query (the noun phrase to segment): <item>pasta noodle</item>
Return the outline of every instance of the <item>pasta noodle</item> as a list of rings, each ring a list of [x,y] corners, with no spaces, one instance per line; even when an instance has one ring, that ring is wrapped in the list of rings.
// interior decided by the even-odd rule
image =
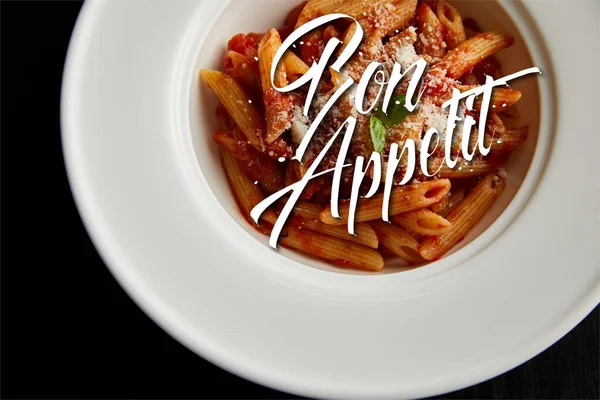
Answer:
[[[419,40],[415,47],[419,53],[429,55],[433,57],[442,57],[445,53],[446,44],[443,39],[442,23],[427,4],[422,4],[418,10],[416,15],[416,19],[418,23]]]
[[[310,0],[305,7],[300,15],[296,24],[296,28],[321,15],[337,13],[348,15],[358,20],[368,34],[376,29],[380,30],[384,35],[388,35],[407,24],[412,17],[416,8],[417,0],[374,0],[370,1],[358,0],[346,0],[342,1],[332,0]],[[381,8],[387,8],[388,12],[384,13],[380,12]]]
[[[445,218],[465,197],[466,192],[465,188],[458,188],[452,192],[448,198],[448,201],[446,207],[438,212],[438,214]]]
[[[392,191],[389,204],[389,215],[394,215],[411,211],[426,207],[437,202],[447,194],[450,188],[450,181],[443,179],[416,183],[412,185],[399,187]],[[359,203],[355,216],[356,222],[368,221],[381,218],[383,202],[384,198],[383,194],[379,194],[369,199],[362,199]],[[335,225],[340,225],[347,224],[348,220],[349,206],[349,201],[343,201],[339,206],[339,210],[341,218],[334,218],[331,212],[330,206],[320,213],[320,219],[325,223]]]
[[[293,228],[288,230],[288,236],[280,239],[281,244],[286,247],[292,248],[330,261],[342,267],[351,267],[373,271],[380,271],[383,267],[384,262],[382,257],[376,250],[343,240],[305,229],[295,229]]]
[[[397,224],[411,231],[425,235],[438,235],[447,232],[451,229],[452,224],[441,216],[428,209],[421,209],[391,217],[392,222]]]
[[[437,2],[436,13],[437,17],[444,28],[445,34],[444,40],[450,50],[455,48],[466,40],[466,35],[461,16],[460,15],[457,10],[446,1],[442,0]]]
[[[504,189],[505,183],[504,179],[495,173],[492,173],[487,175],[459,205],[452,211],[448,214],[447,218],[452,224],[452,228],[447,232],[440,235],[426,238],[420,247],[419,253],[424,258],[428,260],[433,260],[437,259],[460,241],[473,226],[480,220],[483,215],[491,206]]]
[[[430,210],[436,213],[439,213],[447,208],[449,204],[449,200],[452,192],[448,192],[445,197],[441,199],[438,203],[434,203],[434,204],[430,206]]]
[[[357,24],[355,23],[351,23],[346,30],[343,35],[342,43],[338,51],[338,57],[344,51],[357,30]]]
[[[216,132],[213,136],[214,140],[228,149],[236,158],[240,169],[253,181],[257,182],[266,193],[271,194],[276,192],[282,188],[282,182],[283,178],[281,169],[274,160],[245,144],[246,143],[235,138],[241,136],[235,128],[231,135],[220,132]]]
[[[285,67],[286,74],[288,79],[293,82],[301,76],[305,74],[309,70],[309,66],[304,63],[300,58],[291,51],[287,51],[284,55],[283,60]]]
[[[242,173],[239,168],[235,157],[224,146],[220,146],[220,153],[223,166],[235,196],[240,206],[245,217],[249,219],[251,210],[265,198],[259,188],[251,182],[249,178]],[[261,218],[273,224],[276,222],[276,216],[272,210],[267,210]]]
[[[502,111],[507,108],[515,104],[521,97],[521,92],[510,88],[495,88],[492,92],[492,97],[490,105],[491,108],[497,111]],[[474,105],[476,110],[479,110],[481,107],[481,99],[478,99]]]
[[[271,71],[273,64],[273,60],[277,51],[281,45],[281,40],[278,32],[274,29],[270,29],[265,35],[259,44],[258,50],[259,68],[265,106],[265,113],[267,124],[267,129],[266,142],[271,143],[278,138],[287,128],[290,123],[292,116],[292,102],[289,94],[278,92],[273,86],[271,79]],[[276,69],[275,75],[273,83],[278,87],[283,87],[287,85],[285,67],[285,63],[281,63]]]
[[[208,85],[217,96],[237,125],[244,133],[252,146],[260,150],[264,150],[265,148],[262,138],[262,134],[265,130],[264,121],[256,108],[251,104],[252,102],[238,83],[232,78],[225,74],[218,71],[205,70],[201,70],[200,73]]]
[[[292,225],[296,225],[335,237],[376,249],[378,246],[378,240],[376,235],[371,226],[365,223],[356,224],[355,231],[355,235],[350,235],[345,227],[325,224],[320,221],[319,216],[322,208],[317,205],[306,202],[298,202],[294,208],[294,214],[291,221]]]
[[[398,226],[382,221],[371,221],[370,223],[375,230],[382,246],[389,250],[394,254],[400,257],[411,264],[421,263],[425,260],[418,254],[419,242],[404,229]]]
[[[511,153],[518,147],[527,139],[529,129],[526,125],[524,127],[508,129],[502,132],[492,139],[491,148],[491,152],[498,153]]]
[[[446,77],[457,79],[463,75],[472,71],[476,64],[499,51],[512,45],[513,41],[511,37],[501,33],[490,32],[476,35],[464,42],[454,49],[450,51],[443,57],[441,61],[435,64],[435,67],[446,70]]]
[[[226,73],[243,86],[248,88],[255,89],[259,87],[257,78],[258,76],[258,65],[256,61],[234,51],[228,51],[224,57],[224,68]]]
[[[521,92],[507,87],[505,88],[494,88],[492,91],[492,96],[490,104],[490,108],[496,111],[504,111],[521,99]],[[469,85],[457,85],[457,87],[462,93],[479,86],[479,84],[471,84]],[[479,96],[474,103],[474,110],[480,110],[482,101],[481,96]],[[468,74],[464,76],[471,82],[478,79],[472,74]]]

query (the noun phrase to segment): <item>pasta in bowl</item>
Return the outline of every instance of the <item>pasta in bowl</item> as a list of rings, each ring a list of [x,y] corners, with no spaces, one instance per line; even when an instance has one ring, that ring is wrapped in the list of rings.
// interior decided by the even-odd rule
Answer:
[[[263,33],[236,34],[228,42],[222,71],[201,69],[201,80],[215,93],[220,102],[216,111],[217,129],[212,138],[218,143],[222,165],[243,216],[259,231],[271,236],[271,246],[279,244],[323,259],[339,266],[374,271],[399,262],[410,267],[425,265],[466,244],[464,238],[481,232],[481,220],[491,223],[498,214],[498,204],[508,182],[504,167],[535,129],[520,122],[515,106],[523,94],[502,80],[504,66],[496,56],[513,44],[514,38],[498,31],[484,32],[475,20],[463,17],[453,5],[445,1],[341,1],[310,0],[293,9],[279,29],[272,28]],[[457,105],[454,116],[449,109],[454,98]],[[500,84],[492,88],[488,83],[495,78]],[[487,96],[482,88],[490,87]]]

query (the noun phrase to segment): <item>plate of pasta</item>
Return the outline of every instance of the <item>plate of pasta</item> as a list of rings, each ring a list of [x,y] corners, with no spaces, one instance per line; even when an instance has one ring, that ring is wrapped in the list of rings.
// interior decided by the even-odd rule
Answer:
[[[88,232],[112,272],[139,305],[162,327],[199,355],[247,379],[289,392],[315,397],[424,397],[454,390],[491,378],[531,358],[565,334],[599,302],[597,183],[578,171],[598,170],[596,109],[598,52],[585,30],[598,26],[591,2],[557,2],[553,8],[538,2],[423,0],[236,0],[188,2],[89,2],[84,6],[74,33],[66,63],[62,103],[63,146],[71,187]],[[552,27],[561,23],[564,12],[580,15],[581,25],[557,33]],[[568,62],[573,46],[582,62]]]
[[[478,134],[458,128],[447,131],[449,112],[442,105],[452,97],[453,89],[465,93],[483,85],[486,76],[501,78],[501,64],[494,55],[514,44],[512,36],[497,32],[483,32],[474,19],[463,20],[457,9],[445,1],[422,3],[407,0],[377,14],[372,5],[310,2],[293,8],[280,31],[272,27],[264,35],[253,33],[232,36],[222,64],[225,72],[201,69],[201,78],[220,100],[215,113],[219,126],[212,139],[219,144],[223,167],[244,217],[251,220],[251,210],[268,196],[297,185],[298,195],[280,243],[284,245],[345,267],[378,272],[384,268],[383,255],[394,255],[410,266],[422,266],[445,255],[473,229],[504,191],[507,175],[503,167],[511,155],[529,136],[530,125],[506,126],[521,123],[516,105],[523,93],[507,85],[494,88],[488,103],[489,115],[482,114],[483,95],[475,96],[473,108],[460,110],[470,114],[482,132],[483,147],[478,147]],[[274,58],[288,35],[317,16],[335,14],[346,15],[319,25],[289,43],[279,61]],[[323,60],[326,46],[337,41],[339,60],[353,39],[360,43],[344,66],[336,71],[333,61]],[[272,203],[254,223],[256,228],[270,234],[283,210],[280,204]],[[536,132],[539,115],[534,105],[538,100],[535,82],[529,82],[528,119]],[[426,168],[415,174],[415,159],[427,151]],[[412,108],[407,99],[418,94],[410,85],[421,80],[419,99]],[[353,131],[345,131],[346,142],[334,133],[345,123],[353,124]],[[368,168],[349,169],[358,157],[369,160]],[[319,164],[310,175],[330,171],[308,181],[306,175],[314,164]],[[431,128],[435,139],[422,148],[424,138]],[[295,84],[311,74],[311,86]],[[444,160],[446,142],[449,146],[450,163]],[[419,74],[419,60],[430,65]],[[339,97],[329,110],[324,106],[335,97]],[[515,191],[522,176],[511,180]],[[334,170],[340,159],[347,168]],[[277,91],[289,85],[296,90]],[[384,99],[391,103],[384,112]],[[355,216],[348,218],[353,205]],[[461,146],[463,134],[466,146]]]

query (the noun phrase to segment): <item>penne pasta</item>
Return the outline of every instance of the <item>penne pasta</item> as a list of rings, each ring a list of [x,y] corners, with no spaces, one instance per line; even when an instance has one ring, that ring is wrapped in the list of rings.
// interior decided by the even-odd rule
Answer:
[[[445,197],[440,200],[439,202],[434,204],[430,206],[430,210],[436,213],[438,213],[448,207],[451,192],[448,192]]]
[[[494,88],[492,91],[492,97],[490,101],[489,110],[495,112],[510,111],[510,107],[516,103],[521,97],[521,92],[507,87],[502,88]],[[460,91],[465,92],[479,86],[477,78],[471,73],[464,75],[462,79],[466,79],[471,82],[477,82],[473,84],[456,84],[454,87]],[[447,90],[438,95],[435,102],[438,105],[442,105],[445,101],[450,100],[452,94],[450,90]],[[475,100],[473,106],[473,111],[477,111],[481,110],[482,98],[480,94]]]
[[[439,19],[427,4],[422,4],[417,11],[416,18],[418,25],[419,39],[414,48],[421,54],[426,54],[438,58],[442,57],[445,53],[446,44],[443,37],[442,25]]]
[[[527,139],[529,129],[526,125],[525,127],[507,129],[502,132],[498,134],[492,139],[491,148],[491,153],[511,153]]]
[[[373,59],[379,59],[386,54],[380,35],[368,35],[363,41],[358,50],[350,59],[342,72],[356,81],[354,82],[359,82],[366,69]]]
[[[271,79],[271,68],[272,70],[274,56],[281,45],[281,39],[276,29],[270,29],[263,37],[258,46],[258,60],[261,84],[264,92],[272,88],[273,86]],[[277,87],[284,87],[287,83],[286,72],[284,63],[280,63],[276,68],[274,78],[274,82]]]
[[[418,241],[403,228],[380,220],[378,220],[369,222],[377,234],[381,245],[406,261],[411,264],[417,264],[425,261],[420,255],[418,251],[420,246]]]
[[[509,36],[501,33],[491,32],[476,35],[464,42],[454,49],[448,52],[439,62],[434,64],[435,67],[446,71],[446,76],[450,78],[457,79],[466,74],[472,71],[477,64],[486,58],[512,45],[513,39]]]
[[[454,189],[448,198],[448,201],[446,207],[438,212],[444,218],[454,209],[462,202],[466,195],[466,188],[460,188]]]
[[[285,66],[286,75],[288,79],[292,82],[294,81],[309,71],[309,66],[304,63],[297,55],[290,51],[287,51],[283,57],[283,62]]]
[[[360,223],[355,225],[355,235],[350,235],[345,227],[336,225],[328,225],[321,222],[319,218],[322,207],[308,202],[301,201],[294,206],[293,215],[291,220],[291,224],[342,239],[376,249],[379,243],[376,235],[371,226],[366,223]]]
[[[296,24],[296,29],[307,22],[320,16],[327,14],[337,13],[349,15],[359,21],[359,22],[367,34],[377,29],[385,36],[392,34],[394,31],[402,28],[408,23],[414,14],[418,0],[374,0],[370,1],[358,0],[346,0],[342,1],[334,0],[311,0],[307,4],[300,15]],[[382,9],[386,9],[386,12],[381,12]]]
[[[462,19],[458,11],[446,1],[442,0],[437,2],[436,11],[436,15],[444,29],[444,40],[450,50],[455,48],[466,40],[466,36],[465,29],[462,22]]]
[[[505,183],[504,179],[494,172],[486,176],[467,196],[455,209],[448,214],[447,218],[452,224],[451,230],[440,235],[426,238],[421,245],[419,252],[422,257],[428,260],[435,260],[439,258],[456,244],[463,239],[467,232],[480,220],[483,215],[500,195],[504,189]]]
[[[509,107],[510,107],[520,100],[521,96],[521,92],[510,88],[495,88],[492,92],[492,96],[490,104],[491,109],[497,112],[503,111]],[[480,97],[474,104],[475,110],[480,110],[482,101]]]
[[[201,70],[200,74],[204,79],[207,84],[217,96],[237,125],[244,133],[250,144],[257,149],[261,151],[265,151],[265,147],[262,137],[265,131],[265,126],[263,118],[255,107],[251,104],[252,102],[239,84],[232,78],[226,74],[218,71],[206,70]]]
[[[277,139],[289,126],[293,115],[292,110],[292,101],[289,94],[277,91],[273,86],[274,83],[276,87],[284,87],[288,84],[285,69],[285,64],[283,63],[276,67],[273,83],[271,79],[271,72],[275,55],[281,44],[281,40],[278,32],[274,29],[270,29],[259,43],[258,52],[260,78],[263,90],[263,96],[265,107],[265,114],[267,126],[267,130],[266,139],[267,143],[271,143]]]
[[[341,73],[337,72],[333,68],[329,67],[329,69],[331,76],[331,81],[333,85],[334,90],[336,90],[340,87],[341,87],[343,83],[347,80],[347,77]]]
[[[492,96],[490,102],[489,108],[491,111],[498,112],[504,111],[521,99],[521,92],[508,87],[499,88],[497,87],[492,90]],[[470,90],[478,86],[480,86],[478,82],[474,84],[464,85],[457,85],[456,88],[463,92]],[[482,99],[481,95],[476,98],[474,105],[474,110],[478,111],[481,109]],[[466,77],[470,82],[477,82],[477,78],[472,74],[466,74],[463,79]]]
[[[224,57],[223,61],[225,72],[243,86],[254,90],[259,88],[258,73],[258,63],[254,60],[234,51],[228,51]]]
[[[528,128],[527,126],[516,128],[507,129],[497,113],[491,113],[486,129],[486,134],[484,142],[485,146],[490,148],[490,155],[505,155],[512,152],[525,141],[528,135]],[[469,152],[473,151],[477,145],[477,133],[475,132],[470,136]]]
[[[250,213],[253,208],[265,198],[259,188],[245,175],[241,171],[233,154],[224,146],[220,144],[220,154],[223,167],[242,212],[245,218],[254,223],[250,217]],[[272,210],[269,209],[262,214],[261,219],[265,220],[274,225],[277,218]]]
[[[342,42],[337,52],[338,57],[339,57],[348,45],[350,41],[356,32],[357,30],[357,24],[353,22],[348,26],[342,37]]]
[[[323,39],[323,28],[317,28],[303,36],[301,41],[305,44],[299,46],[299,56],[302,61],[307,65],[313,65],[313,63],[318,62],[324,49],[325,45]]]
[[[206,70],[201,70],[200,74],[219,99],[251,145],[258,150],[263,152],[273,158],[277,158],[281,157],[288,158],[292,156],[292,149],[285,141],[278,139],[270,143],[266,144],[263,138],[266,134],[266,129],[264,120],[248,96],[240,85],[232,78],[226,74],[218,71]]]
[[[280,242],[283,246],[301,251],[332,262],[343,267],[349,267],[373,271],[380,271],[383,267],[384,262],[382,257],[376,250],[344,240],[326,235],[306,229],[291,228],[287,230],[287,237],[281,237]]]
[[[237,126],[223,105],[219,103],[216,108],[217,126],[220,131],[230,131],[232,130]]]
[[[441,200],[448,192],[450,188],[450,181],[444,179],[432,180],[434,181],[419,182],[409,186],[403,186],[392,190],[389,203],[389,215],[395,215],[427,207]],[[382,192],[368,199],[362,199],[358,202],[358,206],[355,215],[355,221],[360,222],[378,219],[382,218],[382,209],[384,197]],[[341,218],[334,218],[331,213],[331,205],[321,212],[320,217],[322,222],[333,225],[342,225],[347,224],[348,220],[349,206],[350,200],[340,201],[339,210]]]
[[[296,29],[308,22],[318,17],[323,15],[336,13],[345,14],[357,19],[364,14],[371,11],[371,6],[365,2],[356,0],[341,1],[329,0],[310,0],[306,5],[300,14],[296,23]]]
[[[372,20],[367,17],[367,19],[370,23],[367,28],[367,32],[381,32],[385,36],[389,36],[406,27],[414,15],[417,5],[417,0],[408,0],[386,1],[383,0],[379,2],[385,4],[378,5],[385,7],[388,11],[387,15],[378,14],[377,8],[374,12],[375,16],[371,16]]]
[[[447,232],[451,229],[452,224],[441,216],[430,210],[425,208],[423,209],[417,210],[397,215],[391,217],[392,222],[397,224],[411,231],[429,236],[438,235]]]
[[[499,117],[497,113],[490,113],[486,126],[486,131],[484,137],[484,144],[486,148],[490,147],[490,152],[494,150],[494,146],[490,146],[490,142],[492,138],[500,134],[505,131],[505,127],[502,121]],[[470,155],[475,149],[476,154],[480,154],[478,147],[478,130],[475,127],[469,138],[468,150]],[[462,157],[462,148],[458,152]]]
[[[216,132],[213,136],[214,140],[228,149],[237,159],[239,168],[253,181],[258,183],[263,190],[268,194],[272,194],[283,188],[282,184],[283,180],[282,171],[280,165],[273,159],[251,147],[246,142],[239,140],[240,134],[238,133],[239,129],[236,128],[232,131],[233,135],[228,135],[222,132]]]

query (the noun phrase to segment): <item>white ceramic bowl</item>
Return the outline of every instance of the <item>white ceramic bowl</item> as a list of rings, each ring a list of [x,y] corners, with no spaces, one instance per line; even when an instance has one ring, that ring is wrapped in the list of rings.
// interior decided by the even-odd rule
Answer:
[[[463,15],[475,17],[485,30],[499,29],[518,37],[515,49],[502,52],[503,72],[508,73],[536,65],[544,76],[516,83],[523,92],[522,115],[534,134],[510,161],[508,190],[476,229],[446,258],[423,268],[404,272],[402,266],[390,266],[384,274],[368,275],[342,270],[287,250],[276,252],[238,214],[212,142],[214,97],[198,83],[197,69],[219,66],[226,40],[237,32],[260,31],[280,23],[293,2],[271,0],[190,2],[89,2],[84,5],[68,54],[62,100],[63,141],[69,176],[80,212],[97,249],[122,285],[153,319],[183,343],[207,359],[239,375],[274,388],[310,396],[347,397],[419,397],[450,391],[493,377],[529,359],[566,333],[599,302],[598,211],[598,75],[598,49],[587,30],[598,29],[598,2],[500,2],[457,3]],[[566,14],[579,21],[559,30]]]

